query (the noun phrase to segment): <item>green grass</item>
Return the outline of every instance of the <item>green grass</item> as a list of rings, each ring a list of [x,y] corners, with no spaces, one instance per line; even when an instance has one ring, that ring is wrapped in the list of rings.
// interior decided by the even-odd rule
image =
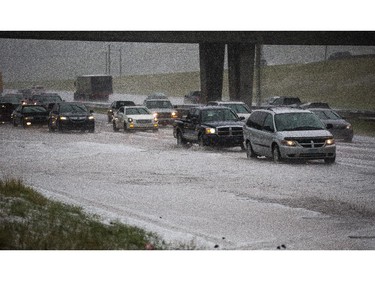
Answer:
[[[16,250],[142,250],[146,248],[146,245],[152,245],[156,249],[168,249],[169,246],[155,234],[148,232],[136,227],[127,226],[115,221],[108,224],[101,223],[98,217],[90,215],[84,213],[81,208],[49,200],[37,192],[30,188],[25,186],[21,181],[12,179],[0,181],[0,249]]]

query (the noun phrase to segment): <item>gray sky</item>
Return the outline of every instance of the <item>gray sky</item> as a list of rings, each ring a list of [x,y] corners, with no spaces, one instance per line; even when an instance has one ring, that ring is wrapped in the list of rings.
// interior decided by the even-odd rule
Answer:
[[[120,71],[120,51],[121,49],[122,75],[182,72],[199,70],[199,52],[197,44],[136,43],[55,41],[36,40],[0,39],[0,70],[3,74],[4,81],[20,81],[53,79],[71,79],[78,75],[91,74],[101,74],[106,72],[106,54],[110,44],[111,54],[111,72],[112,76],[118,76]],[[263,46],[263,56],[269,64],[306,63],[324,59],[325,46]],[[358,54],[370,53],[375,54],[375,47],[328,46],[328,55],[338,51],[350,51],[353,55]]]

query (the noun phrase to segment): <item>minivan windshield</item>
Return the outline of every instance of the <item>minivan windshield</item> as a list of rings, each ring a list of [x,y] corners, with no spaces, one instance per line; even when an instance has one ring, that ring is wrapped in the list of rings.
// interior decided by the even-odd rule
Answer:
[[[277,131],[283,131],[316,130],[321,130],[325,129],[323,124],[316,115],[310,112],[296,112],[294,113],[287,113],[279,114],[275,115],[275,123]]]

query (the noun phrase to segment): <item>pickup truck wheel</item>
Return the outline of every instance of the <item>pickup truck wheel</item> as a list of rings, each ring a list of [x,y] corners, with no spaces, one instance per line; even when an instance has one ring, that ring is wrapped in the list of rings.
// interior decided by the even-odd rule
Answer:
[[[182,134],[179,130],[177,133],[176,139],[177,137],[177,146],[183,146],[187,144],[187,142],[182,136]]]
[[[55,132],[55,128],[53,128],[52,124],[52,120],[49,120],[48,126],[49,132]]]
[[[200,147],[204,147],[206,144],[205,143],[202,135],[201,134],[198,138],[198,144]]]
[[[253,150],[252,146],[251,145],[250,140],[248,143],[247,141],[246,147],[246,151],[247,157],[248,159],[252,158],[256,158],[256,156],[257,156]]]

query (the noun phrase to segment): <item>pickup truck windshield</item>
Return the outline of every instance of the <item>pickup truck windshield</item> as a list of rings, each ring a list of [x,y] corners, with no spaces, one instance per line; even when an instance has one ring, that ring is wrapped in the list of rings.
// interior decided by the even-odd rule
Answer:
[[[235,121],[239,119],[237,117],[231,110],[227,109],[213,109],[211,110],[206,110],[202,111],[202,122],[206,122],[223,121]]]
[[[311,113],[284,113],[275,115],[275,122],[277,131],[282,131],[315,130],[321,130],[325,129],[323,124],[315,114]]]

